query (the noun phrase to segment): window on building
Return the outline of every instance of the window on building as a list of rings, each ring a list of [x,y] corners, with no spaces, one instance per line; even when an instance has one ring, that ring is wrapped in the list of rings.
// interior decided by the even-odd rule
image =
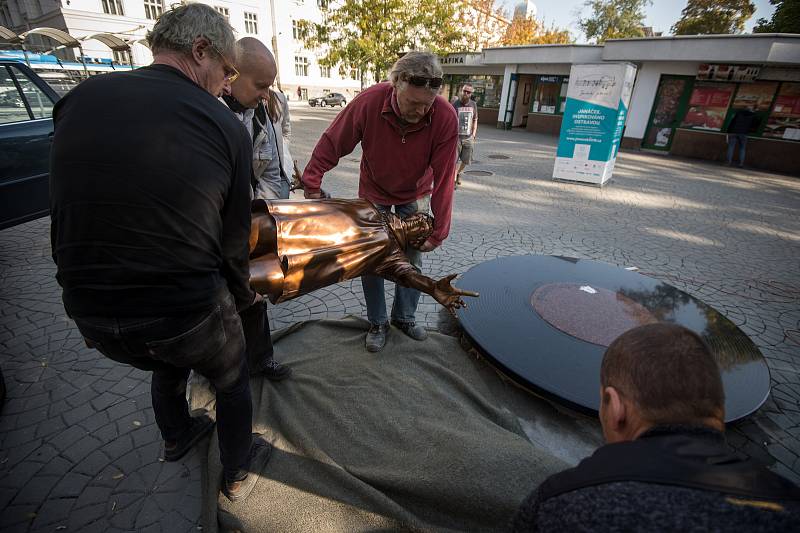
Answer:
[[[772,109],[767,121],[763,136],[788,140],[800,141],[800,83],[783,82],[778,91]]]
[[[699,82],[694,84],[690,98],[688,109],[681,124],[683,128],[701,129],[721,132],[736,85],[731,83],[717,83]]]
[[[113,53],[113,61],[118,64],[130,64],[129,58],[128,51],[122,50],[114,50]]]
[[[258,34],[258,29],[257,14],[245,12],[244,14],[245,32],[251,34]]]
[[[317,4],[318,8],[325,10],[328,9],[329,5],[329,0],[317,0]]]
[[[350,79],[357,80],[361,79],[360,78],[360,69],[351,67],[349,73]]]
[[[301,37],[302,33],[300,25],[300,22],[297,20],[293,20],[292,23],[292,28],[293,38],[298,41]]]
[[[102,5],[104,13],[114,15],[124,15],[122,4],[122,0],[102,0]]]
[[[308,58],[301,56],[295,56],[295,76],[308,76]]]
[[[220,6],[214,6],[214,9],[221,14],[227,19],[230,20],[229,8]]]
[[[557,114],[563,112],[562,103],[562,97],[565,97],[569,79],[562,76],[537,76],[531,99],[531,104],[530,111],[536,113]]]
[[[155,20],[163,14],[164,9],[163,0],[144,0],[145,13],[146,17],[151,20]]]
[[[331,76],[331,67],[329,66],[320,66],[320,73],[321,77],[328,78],[332,77]]]

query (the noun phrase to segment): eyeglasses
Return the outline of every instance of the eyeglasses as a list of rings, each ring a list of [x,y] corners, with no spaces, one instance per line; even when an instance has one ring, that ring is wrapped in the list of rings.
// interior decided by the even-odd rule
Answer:
[[[212,48],[222,60],[225,73],[225,81],[232,84],[240,75],[239,71],[235,67],[233,64],[231,64],[221,51],[212,43],[211,46]]]
[[[416,87],[428,87],[432,89],[437,89],[441,87],[443,82],[443,78],[439,77],[408,76],[407,81]]]

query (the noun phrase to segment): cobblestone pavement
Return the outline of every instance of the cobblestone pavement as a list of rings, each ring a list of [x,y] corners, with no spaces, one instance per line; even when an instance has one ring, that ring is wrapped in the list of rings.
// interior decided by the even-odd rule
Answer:
[[[728,430],[732,445],[769,463],[775,471],[800,482],[800,190],[800,179],[642,153],[621,153],[612,185],[600,189],[550,181],[556,139],[518,131],[504,132],[482,126],[471,171],[485,171],[486,175],[466,175],[464,185],[457,191],[451,236],[442,247],[426,255],[425,272],[432,276],[464,271],[473,265],[496,257],[518,254],[555,254],[600,260],[621,266],[634,266],[712,304],[749,334],[767,357],[772,377],[772,396],[756,415]],[[8,386],[8,399],[0,417],[0,529],[4,531],[196,531],[199,525],[201,450],[194,451],[179,464],[158,461],[161,443],[151,410],[148,374],[111,362],[85,346],[72,322],[65,316],[49,253],[48,218],[0,231],[0,360]],[[365,314],[359,281],[341,283],[271,309],[274,329],[302,320]],[[318,136],[338,111],[293,106],[294,155],[304,165]],[[338,197],[355,197],[359,154],[355,152],[327,177],[324,187]],[[443,314],[431,298],[423,295],[417,317],[429,328],[441,327]]]

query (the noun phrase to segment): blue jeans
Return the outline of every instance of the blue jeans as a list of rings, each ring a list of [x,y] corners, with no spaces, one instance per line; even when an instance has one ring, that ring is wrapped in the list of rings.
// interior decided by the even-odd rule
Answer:
[[[747,134],[728,134],[727,164],[732,164],[736,142],[739,142],[739,166],[744,166],[747,140]]]
[[[364,275],[361,279],[367,307],[368,320],[373,324],[383,324],[388,322],[384,288],[384,279],[378,276]],[[394,301],[391,315],[393,320],[406,323],[415,322],[415,314],[420,295],[418,290],[396,284]],[[423,211],[427,212],[428,199],[424,198],[410,203],[397,205],[375,205],[381,212],[390,212],[394,207],[394,213],[402,218],[413,214],[419,211],[419,207],[424,207]],[[405,251],[406,256],[417,271],[421,271],[422,261],[422,253],[414,247],[408,246]]]
[[[217,421],[221,461],[227,477],[233,477],[239,470],[248,468],[252,429],[252,406],[244,336],[233,298],[226,287],[220,291],[216,304],[211,308],[184,316],[127,318],[89,317],[73,317],[89,348],[94,348],[112,360],[152,372],[151,395],[156,421],[164,440],[175,441],[190,427],[191,420],[186,399],[186,384],[190,368],[209,379],[217,391]]]

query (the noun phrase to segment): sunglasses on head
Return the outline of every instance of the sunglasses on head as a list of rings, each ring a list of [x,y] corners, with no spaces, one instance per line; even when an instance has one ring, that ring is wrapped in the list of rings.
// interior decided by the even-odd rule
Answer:
[[[409,76],[407,80],[410,84],[416,87],[428,87],[432,89],[437,89],[441,87],[443,82],[443,78],[439,77],[410,76]]]

